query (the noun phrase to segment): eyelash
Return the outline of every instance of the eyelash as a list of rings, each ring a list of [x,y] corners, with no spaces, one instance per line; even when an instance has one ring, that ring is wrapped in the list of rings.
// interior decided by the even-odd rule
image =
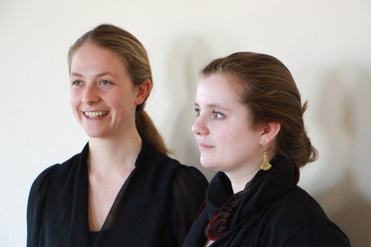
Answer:
[[[102,85],[108,85],[112,84],[110,81],[106,80],[101,80],[100,83]]]
[[[224,114],[218,111],[214,111],[216,110],[212,111],[211,117],[214,119],[220,119],[224,118]],[[195,109],[196,117],[199,117],[200,115],[200,109],[196,108]]]
[[[225,115],[217,111],[213,111],[212,113],[212,117],[215,119],[222,119],[224,116]]]
[[[74,82],[73,80],[72,85],[77,85],[77,86],[82,84],[82,82],[78,80],[75,81]]]
[[[196,108],[193,110],[195,110],[196,116],[197,117],[201,116],[200,115],[200,109]]]
[[[101,80],[99,83],[99,84],[104,86],[105,85],[111,85],[112,83],[110,81],[106,80]],[[77,86],[82,85],[82,81],[78,80],[76,80],[72,82],[72,86],[73,85]]]

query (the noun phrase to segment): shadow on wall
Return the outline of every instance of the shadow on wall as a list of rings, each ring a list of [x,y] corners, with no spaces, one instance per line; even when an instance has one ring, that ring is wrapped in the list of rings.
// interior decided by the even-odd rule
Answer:
[[[371,194],[369,189],[371,186],[371,167],[368,165],[371,159],[371,150],[368,141],[371,134],[371,112],[369,106],[371,91],[371,76],[366,69],[362,69],[358,66],[345,66],[328,74],[323,86],[318,119],[327,144],[326,148],[327,152],[325,164],[327,167],[323,175],[322,179],[326,179],[326,176],[338,178],[325,190],[315,196],[326,212],[331,220],[338,224],[343,231],[347,234],[353,247],[369,247],[371,242]]]
[[[201,166],[199,160],[199,152],[191,127],[195,119],[194,105],[196,89],[199,76],[199,72],[202,67],[206,65],[210,56],[210,52],[207,46],[200,40],[188,41],[192,40],[187,37],[187,39],[179,39],[171,50],[168,67],[169,69],[167,82],[170,82],[167,86],[172,96],[171,101],[171,106],[167,118],[172,122],[167,126],[175,126],[170,132],[171,136],[169,145],[173,154],[183,163],[197,167],[209,180],[214,176],[215,172],[206,169]]]

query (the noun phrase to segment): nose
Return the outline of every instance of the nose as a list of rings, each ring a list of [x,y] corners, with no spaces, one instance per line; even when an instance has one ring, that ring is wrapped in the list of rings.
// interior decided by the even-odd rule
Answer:
[[[191,128],[194,135],[203,136],[203,135],[207,135],[209,132],[209,131],[206,125],[205,119],[204,119],[202,115],[198,116],[196,120],[192,126]]]
[[[99,102],[99,100],[100,98],[96,88],[95,85],[90,85],[86,87],[83,93],[82,102],[88,104],[93,104]]]

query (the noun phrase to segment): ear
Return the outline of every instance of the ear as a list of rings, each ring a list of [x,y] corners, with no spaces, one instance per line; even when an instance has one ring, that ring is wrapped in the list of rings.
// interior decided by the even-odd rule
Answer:
[[[141,84],[137,89],[137,94],[135,102],[135,104],[139,105],[143,103],[149,94],[152,88],[152,84],[151,80],[147,79],[146,80],[141,83]]]
[[[271,122],[263,126],[263,130],[261,135],[260,144],[263,145],[269,145],[275,138],[279,132],[281,127],[280,123],[276,122]]]

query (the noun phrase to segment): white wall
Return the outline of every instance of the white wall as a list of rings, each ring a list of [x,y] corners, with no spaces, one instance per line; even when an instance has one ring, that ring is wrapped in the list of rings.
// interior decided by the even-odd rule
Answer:
[[[371,176],[369,139],[371,132],[371,112],[369,108],[371,90],[371,2],[367,0],[310,0],[264,0],[260,1],[244,0],[172,0],[152,1],[136,0],[76,1],[22,0],[1,0],[0,5],[0,187],[0,246],[24,246],[26,235],[25,210],[30,186],[35,177],[45,168],[57,162],[61,162],[81,150],[87,138],[73,117],[69,107],[66,53],[70,45],[83,33],[101,23],[111,23],[123,27],[139,38],[148,50],[154,73],[155,89],[148,103],[147,109],[176,157],[185,163],[199,166],[197,149],[190,128],[194,120],[193,101],[199,69],[211,59],[237,51],[246,50],[266,53],[276,56],[287,65],[292,72],[304,99],[309,99],[310,106],[306,116],[308,131],[320,153],[320,159],[302,170],[301,185],[318,199],[330,217],[342,227],[351,238],[354,246],[368,246],[371,241]],[[213,175],[203,170],[209,178]]]

